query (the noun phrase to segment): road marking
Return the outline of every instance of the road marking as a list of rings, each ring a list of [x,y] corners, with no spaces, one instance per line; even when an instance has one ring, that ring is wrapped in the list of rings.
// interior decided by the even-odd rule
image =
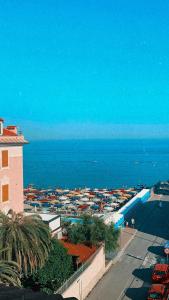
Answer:
[[[132,254],[127,253],[126,255],[133,258],[140,260],[142,260],[144,259],[140,256],[136,256]]]

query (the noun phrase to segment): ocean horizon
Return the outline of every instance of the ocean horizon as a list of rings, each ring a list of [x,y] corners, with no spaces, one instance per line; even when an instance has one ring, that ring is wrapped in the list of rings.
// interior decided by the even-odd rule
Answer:
[[[81,187],[98,188],[107,188],[130,187],[140,184],[151,186],[159,180],[167,180],[169,176],[168,172],[169,168],[169,139],[132,139],[98,140],[53,140],[33,141],[24,147],[24,185],[33,184],[38,187],[45,188],[54,188],[58,187],[65,188],[77,188]]]

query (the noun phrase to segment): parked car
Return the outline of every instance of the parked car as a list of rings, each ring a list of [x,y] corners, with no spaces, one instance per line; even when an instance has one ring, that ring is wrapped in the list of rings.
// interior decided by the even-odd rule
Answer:
[[[156,264],[154,267],[152,274],[152,281],[158,283],[169,283],[169,264]]]
[[[167,286],[162,284],[153,284],[150,288],[148,292],[148,295],[147,300],[168,300],[169,298],[169,290]]]

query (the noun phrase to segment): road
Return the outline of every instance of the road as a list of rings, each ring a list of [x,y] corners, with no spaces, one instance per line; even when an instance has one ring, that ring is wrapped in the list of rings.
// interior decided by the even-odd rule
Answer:
[[[130,212],[126,220],[130,223],[131,218],[134,217],[136,222],[137,234],[123,254],[119,262],[113,265],[93,290],[87,298],[87,300],[125,300],[129,299],[136,300],[142,300],[146,298],[148,288],[151,284],[151,267],[160,259],[164,259],[162,245],[166,239],[169,239],[169,197],[162,197],[162,208],[158,207],[159,200],[153,199],[144,204],[141,204]]]

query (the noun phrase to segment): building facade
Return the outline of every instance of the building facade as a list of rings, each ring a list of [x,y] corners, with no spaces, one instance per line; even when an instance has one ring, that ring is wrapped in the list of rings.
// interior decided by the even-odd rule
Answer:
[[[17,212],[22,212],[24,203],[23,190],[23,145],[27,143],[23,135],[19,133],[16,126],[7,126],[5,129],[3,119],[0,119],[0,210],[6,213],[11,209]]]

